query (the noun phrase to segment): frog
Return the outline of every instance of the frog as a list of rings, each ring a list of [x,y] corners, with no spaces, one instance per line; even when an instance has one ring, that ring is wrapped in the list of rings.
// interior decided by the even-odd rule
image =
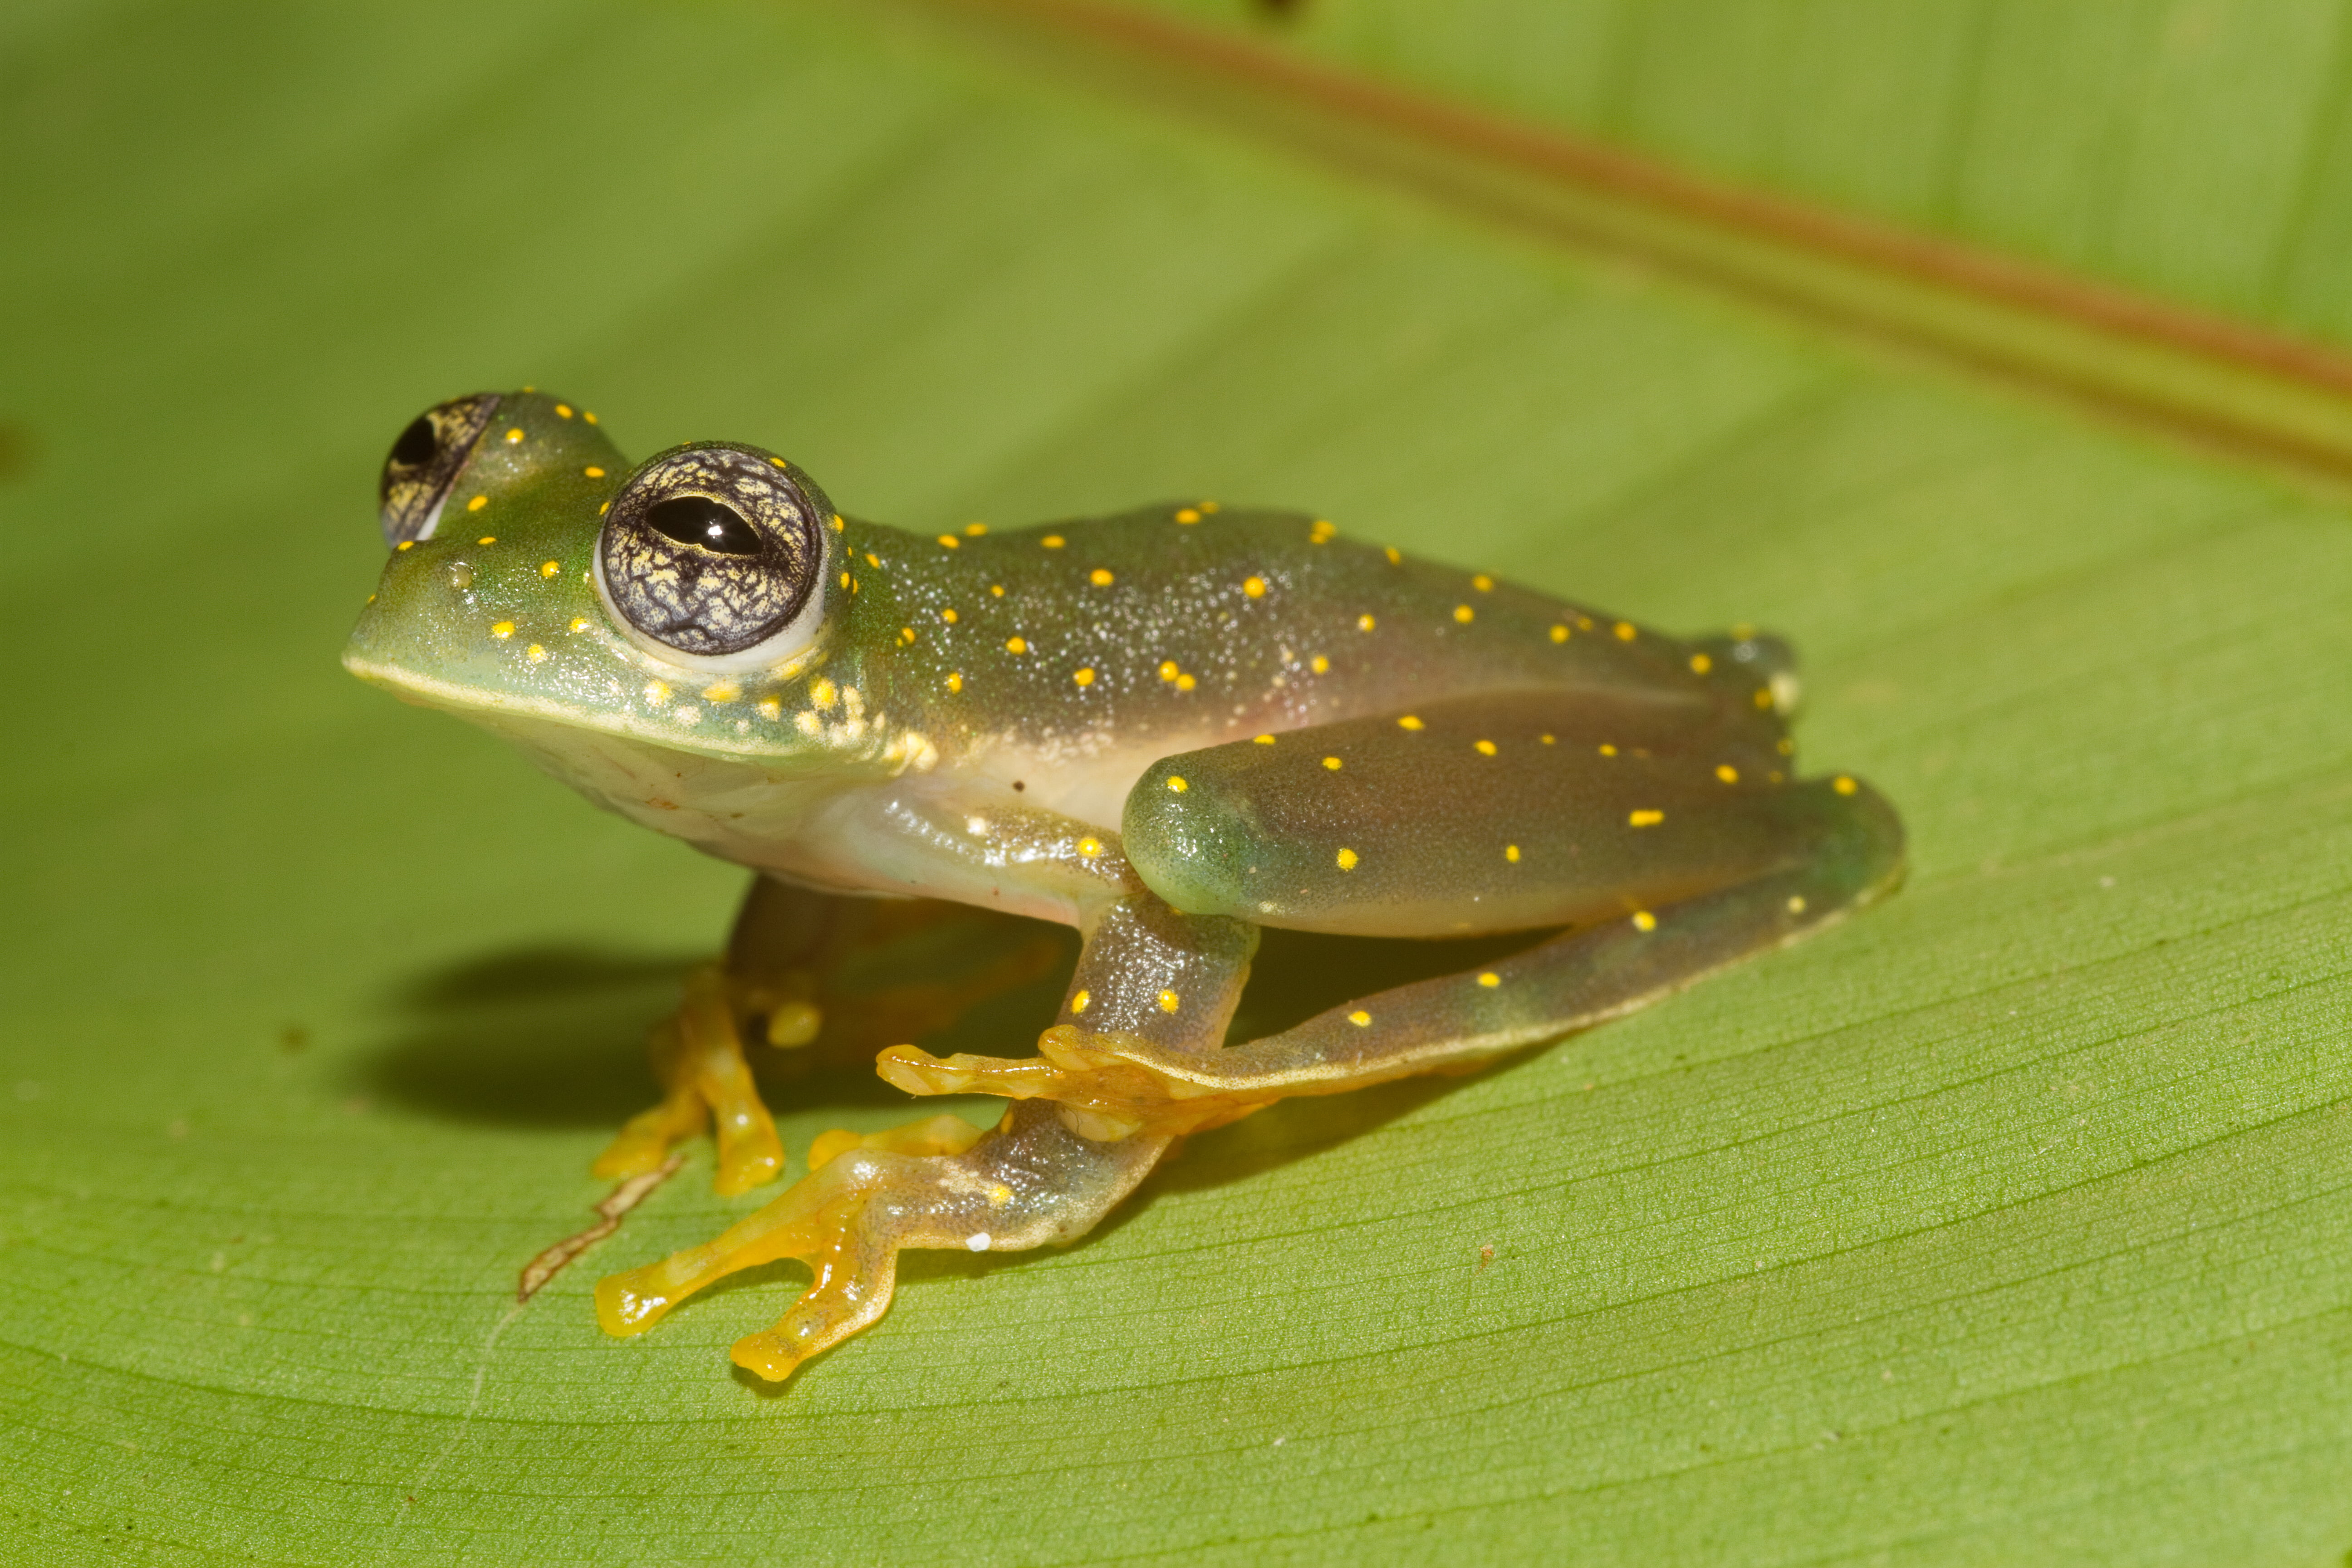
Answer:
[[[677,1012],[652,1036],[658,1101],[625,1124],[593,1165],[600,1177],[641,1181],[710,1129],[718,1191],[741,1194],[782,1177],[787,1160],[752,1065],[838,1032],[823,974],[874,934],[958,917],[1069,928],[1077,946],[1055,1019],[1025,1054],[935,1056],[906,1040],[1037,965],[997,965],[965,994],[908,973],[917,1005],[883,1010],[874,1070],[908,1096],[995,1095],[1006,1108],[986,1129],[950,1114],[817,1138],[800,1179],[710,1240],[599,1281],[602,1328],[632,1337],[729,1274],[789,1258],[812,1275],[779,1321],[734,1344],[732,1362],[772,1384],[883,1316],[906,1248],[1012,1252],[1076,1242],[1192,1138],[1294,1097],[1335,1095],[1420,1074],[1465,1073],[1641,1008],[1713,972],[1831,927],[1900,884],[1905,830],[1887,798],[1853,773],[1800,773],[1790,728],[1801,688],[1790,643],[1747,626],[1686,638],[1495,575],[1355,539],[1318,513],[1189,498],[1032,526],[908,531],[844,513],[803,468],[761,446],[698,440],[631,462],[586,408],[527,387],[444,401],[403,427],[378,478],[387,561],[342,656],[353,675],[493,731],[593,803],[753,873],[724,956],[688,975]],[[1257,1038],[1226,1038],[1263,931],[1387,938],[1524,937],[1487,963],[1370,992]],[[1432,494],[1408,507],[1442,519],[1450,503]]]

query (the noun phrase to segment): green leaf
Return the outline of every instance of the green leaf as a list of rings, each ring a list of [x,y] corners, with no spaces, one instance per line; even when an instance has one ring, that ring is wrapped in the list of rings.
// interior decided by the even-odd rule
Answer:
[[[2344,1051],[2352,859],[2352,531],[2337,501],[2034,391],[2036,353],[2080,324],[2017,316],[2018,374],[1989,381],[1683,277],[1704,226],[1659,270],[1497,217],[1444,166],[1405,185],[1222,102],[1088,84],[1086,50],[922,12],[790,5],[200,8],[28,5],[0,20],[1,601],[11,662],[0,1127],[0,1557],[45,1563],[1322,1562],[2332,1562],[2352,1544],[2352,1065]],[[1916,847],[1910,886],[1870,915],[1632,1018],[1462,1079],[1287,1105],[1196,1142],[1094,1237],[1055,1255],[917,1258],[887,1320],[768,1394],[728,1376],[724,1350],[797,1289],[781,1266],[708,1294],[638,1341],[604,1339],[587,1303],[596,1274],[705,1237],[757,1200],[712,1197],[706,1153],[525,1310],[511,1304],[520,1263],[588,1218],[590,1156],[649,1091],[637,1039],[724,927],[740,875],[590,810],[483,735],[351,682],[334,655],[379,565],[369,486],[384,445],[418,406],[465,389],[530,382],[583,399],[632,451],[719,434],[780,447],[857,510],[926,530],[1197,494],[1314,505],[1349,530],[1696,630],[1746,619],[1787,630],[1809,655],[1808,758],[1865,773],[1903,807]],[[904,1119],[904,1102],[860,1075],[777,1089],[787,1143]],[[1391,961],[1281,942],[1250,1005],[1267,1017]],[[2085,261],[2161,284],[2177,261],[2119,228]],[[1997,159],[1978,172],[2013,207],[2067,208]],[[2242,72],[2199,90],[2259,107],[2269,84]],[[1013,1048],[1019,1002],[970,1028]],[[1758,86],[1803,118],[1806,76]]]

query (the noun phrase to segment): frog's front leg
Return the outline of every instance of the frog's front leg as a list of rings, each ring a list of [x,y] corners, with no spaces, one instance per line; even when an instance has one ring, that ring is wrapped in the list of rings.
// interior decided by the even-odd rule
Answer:
[[[1015,1250],[1076,1239],[1124,1198],[1171,1146],[1175,1137],[1081,1107],[1037,1102],[1014,1107],[995,1129],[982,1134],[946,1116],[863,1138],[830,1132],[817,1142],[811,1175],[715,1240],[599,1284],[599,1320],[609,1332],[626,1335],[647,1330],[679,1301],[730,1273],[782,1258],[797,1258],[812,1269],[812,1285],[774,1327],[737,1342],[734,1362],[768,1379],[782,1379],[807,1358],[873,1322],[887,1308],[894,1288],[897,1253],[906,1247]],[[1049,861],[1061,852],[1084,865],[1077,876],[1103,895],[1084,903],[1085,943],[1062,1016],[1088,1018],[1179,1056],[1210,1051],[1221,1041],[1248,972],[1256,928],[1232,919],[1180,916],[1130,878],[1112,843],[1044,817],[999,825],[996,846],[1026,836],[1025,850]]]
[[[650,1058],[665,1097],[626,1124],[593,1167],[597,1175],[619,1181],[659,1167],[672,1145],[700,1131],[715,1116],[718,1131],[717,1190],[730,1196],[773,1179],[782,1170],[782,1149],[745,1056],[747,1041],[778,1048],[793,1063],[867,1061],[880,1046],[944,1028],[973,1003],[1050,971],[1065,950],[1048,927],[940,900],[849,897],[807,889],[762,876],[755,878],[737,917],[724,957],[688,974],[679,1011],[651,1032]]]

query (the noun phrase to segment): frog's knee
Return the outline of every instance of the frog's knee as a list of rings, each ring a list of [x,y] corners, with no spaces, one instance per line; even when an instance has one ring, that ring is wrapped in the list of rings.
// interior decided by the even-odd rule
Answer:
[[[1722,635],[1698,639],[1693,644],[1701,658],[1722,674],[1746,677],[1768,691],[1773,710],[1784,717],[1794,713],[1802,693],[1796,652],[1791,643],[1776,635],[1742,626]]]
[[[1122,816],[1122,847],[1136,872],[1155,895],[1182,914],[1254,918],[1261,913],[1253,893],[1276,849],[1255,826],[1251,798],[1196,754],[1157,763],[1130,794]]]

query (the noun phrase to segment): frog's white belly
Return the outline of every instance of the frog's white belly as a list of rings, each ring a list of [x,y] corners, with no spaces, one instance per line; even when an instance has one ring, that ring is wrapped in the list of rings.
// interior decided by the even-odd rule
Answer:
[[[722,859],[801,884],[840,892],[945,898],[1066,921],[1076,912],[1059,898],[1039,896],[1024,879],[963,856],[942,854],[927,823],[947,830],[1011,806],[1049,814],[1115,834],[1126,797],[1143,771],[1169,752],[1225,737],[1209,737],[1180,745],[1037,749],[999,742],[975,757],[941,760],[890,776],[821,756],[783,763],[673,750],[629,736],[509,711],[476,710],[466,714],[519,746],[541,768],[605,808]]]

